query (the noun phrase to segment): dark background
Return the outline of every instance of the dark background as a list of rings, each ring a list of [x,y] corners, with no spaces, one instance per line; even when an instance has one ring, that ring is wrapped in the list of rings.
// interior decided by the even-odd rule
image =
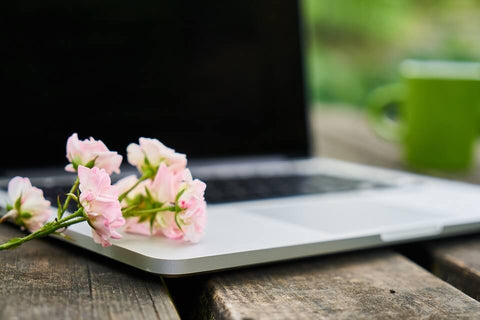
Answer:
[[[103,140],[110,149],[125,154],[126,145],[141,136],[154,137],[192,158],[223,156],[286,154],[292,156],[307,155],[307,139],[297,2],[293,1],[150,1],[45,1],[21,0],[0,6],[0,79],[2,115],[0,168],[65,165],[65,139],[76,131],[82,140],[90,136]]]

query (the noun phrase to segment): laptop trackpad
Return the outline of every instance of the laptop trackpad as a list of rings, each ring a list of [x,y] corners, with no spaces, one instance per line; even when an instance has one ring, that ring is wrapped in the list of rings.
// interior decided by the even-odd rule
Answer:
[[[336,234],[380,229],[385,228],[422,223],[434,222],[440,220],[442,216],[439,214],[429,213],[416,209],[409,208],[393,204],[378,203],[373,201],[351,200],[341,201],[337,201],[300,203],[289,205],[283,205],[254,208],[249,209],[248,211],[267,217],[287,221],[292,223],[324,232]]]

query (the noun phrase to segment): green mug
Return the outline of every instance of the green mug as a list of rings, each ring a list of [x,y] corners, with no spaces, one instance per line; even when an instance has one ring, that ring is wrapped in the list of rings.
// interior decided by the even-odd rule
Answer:
[[[403,79],[402,83],[393,84],[378,88],[370,95],[368,103],[368,114],[375,131],[381,136],[390,140],[402,142],[407,163],[411,167],[418,169],[448,170],[452,171],[468,169],[472,163],[474,142],[480,127],[480,63],[472,62],[459,62],[408,60],[402,63],[400,67],[400,73]],[[393,111],[398,115],[392,118],[387,115]]]

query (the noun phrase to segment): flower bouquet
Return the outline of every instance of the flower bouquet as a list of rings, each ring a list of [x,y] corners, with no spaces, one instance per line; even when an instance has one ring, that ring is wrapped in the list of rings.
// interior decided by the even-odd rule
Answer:
[[[108,149],[102,141],[93,139],[79,140],[76,133],[67,139],[66,154],[69,163],[64,170],[78,175],[68,194],[57,196],[57,209],[55,214],[50,202],[45,199],[42,190],[33,186],[28,178],[15,177],[8,182],[8,199],[5,206],[6,212],[0,221],[9,220],[32,233],[22,238],[14,238],[0,245],[0,250],[14,248],[30,240],[46,236],[52,233],[63,236],[66,229],[71,225],[84,222],[88,223],[91,228],[94,241],[105,247],[111,245],[111,239],[119,239],[123,236],[118,232],[122,227],[125,232],[151,236],[164,236],[168,238],[198,243],[204,233],[207,218],[206,205],[204,198],[206,186],[204,182],[193,178],[188,168],[186,156],[175,152],[156,139],[140,138],[139,144],[131,143],[127,148],[127,161],[138,169],[140,176],[132,175],[124,178],[112,185],[110,175],[114,173],[120,173],[121,155]],[[75,210],[67,211],[74,201]]]

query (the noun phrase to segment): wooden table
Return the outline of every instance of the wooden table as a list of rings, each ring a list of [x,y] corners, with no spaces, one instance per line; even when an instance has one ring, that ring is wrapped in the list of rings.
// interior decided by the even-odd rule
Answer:
[[[469,236],[460,238],[419,243],[400,247],[370,250],[333,255],[185,278],[163,279],[53,239],[36,240],[26,244],[20,249],[0,253],[1,278],[0,293],[0,319],[177,319],[181,318],[236,319],[424,319],[480,319],[480,247],[480,236]],[[369,164],[403,169],[399,148],[378,138],[370,131],[361,114],[351,110],[319,109],[313,112],[311,119],[315,139],[314,146],[316,154]],[[0,225],[0,241],[21,234],[17,229],[9,225]],[[456,175],[451,177],[480,183],[480,166],[470,174]]]

